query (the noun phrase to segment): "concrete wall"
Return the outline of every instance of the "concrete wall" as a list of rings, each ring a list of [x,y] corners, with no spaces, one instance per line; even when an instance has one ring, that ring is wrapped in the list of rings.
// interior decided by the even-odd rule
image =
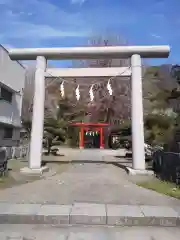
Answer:
[[[23,157],[27,156],[28,152],[28,145],[24,145],[20,146],[16,147],[17,146],[11,147],[6,147],[7,157],[8,159],[21,158],[25,158]]]
[[[0,87],[2,86],[7,88],[7,89],[13,93],[12,100],[12,102],[10,103],[1,99],[0,102],[0,125],[1,123],[0,130],[0,145],[16,146],[17,144],[17,140],[19,140],[19,133],[21,125],[21,119],[22,99],[22,95],[24,86],[25,78],[25,69],[20,63],[16,61],[12,61],[9,57],[7,50],[5,49],[0,45]],[[3,129],[2,124],[6,124],[10,125],[14,127],[13,135],[13,139],[4,140],[3,137]]]
[[[19,94],[13,93],[12,102],[12,103],[7,102],[3,100],[0,100],[0,123],[9,124],[10,124],[16,127],[21,127],[21,98],[22,98]],[[1,84],[0,82],[0,86],[1,88]]]
[[[21,91],[24,87],[25,73],[25,69],[20,63],[16,61],[12,61],[9,57],[7,50],[5,49],[0,45],[0,82],[5,84],[7,86],[15,91]]]

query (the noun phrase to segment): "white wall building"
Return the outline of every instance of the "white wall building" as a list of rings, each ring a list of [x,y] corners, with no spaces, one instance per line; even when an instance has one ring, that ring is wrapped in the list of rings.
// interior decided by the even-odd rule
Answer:
[[[19,142],[20,138],[21,122],[21,116],[22,100],[25,77],[25,73],[26,71],[24,66],[17,61],[12,61],[9,57],[7,50],[0,44],[0,146],[17,146]]]

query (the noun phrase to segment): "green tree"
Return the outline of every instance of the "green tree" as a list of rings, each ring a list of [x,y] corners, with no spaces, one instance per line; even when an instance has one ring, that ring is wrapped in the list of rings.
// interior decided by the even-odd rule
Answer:
[[[48,151],[48,154],[50,154],[52,146],[56,144],[60,144],[70,139],[77,139],[78,132],[73,130],[72,131],[72,127],[70,127],[71,123],[75,121],[82,121],[83,118],[85,114],[85,109],[81,103],[79,102],[75,104],[75,105],[70,102],[68,98],[64,99],[60,98],[57,105],[57,109],[56,116],[54,117],[49,117],[45,118],[44,123],[44,137]]]
[[[44,137],[46,142],[46,146],[48,150],[48,154],[50,154],[51,149],[54,144],[58,141],[59,143],[64,142],[65,142],[66,132],[66,122],[62,119],[47,118],[44,122]]]
[[[162,145],[169,142],[171,139],[173,131],[175,127],[176,117],[172,115],[173,116],[168,116],[164,114],[164,115],[158,113],[156,114],[150,114],[146,116],[144,121],[145,129],[145,138],[147,142],[147,143],[155,145]]]

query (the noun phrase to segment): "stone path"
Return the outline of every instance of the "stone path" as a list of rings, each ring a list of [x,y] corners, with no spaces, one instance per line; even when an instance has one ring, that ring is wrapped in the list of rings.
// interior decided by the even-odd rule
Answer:
[[[7,224],[50,224],[54,226],[67,226],[71,225],[96,226],[152,226],[171,227],[175,227],[180,226],[180,207],[149,206],[145,205],[126,205],[104,204],[81,203],[77,203],[70,205],[58,205],[36,204],[22,204],[0,203],[0,224]]]
[[[113,150],[109,149],[81,149],[83,150],[77,149],[68,148],[60,147],[58,153],[60,156],[61,157],[55,156],[51,156],[51,160],[49,157],[50,156],[43,156],[43,160],[62,162],[69,162],[73,161],[78,162],[84,162],[88,161],[93,162],[101,162],[116,161],[114,162],[122,161],[118,158],[115,158],[115,156],[121,156],[122,158],[125,157],[126,153],[126,150],[124,149]]]
[[[176,206],[180,206],[180,201],[176,199],[166,196],[157,193],[140,187],[129,181],[128,176],[122,169],[109,164],[86,163],[82,164],[69,164],[67,170],[61,174],[49,177],[45,179],[0,191],[0,202],[19,203],[29,203],[68,204],[72,204],[76,202],[97,203],[122,204],[123,205],[143,205]]]
[[[178,240],[180,236],[180,228],[169,228],[147,227],[123,227],[119,228],[115,227],[108,228],[100,227],[95,228],[93,227],[85,227],[79,226],[81,227],[61,228],[57,228],[49,226],[21,225],[8,225],[2,224],[4,225],[0,225],[0,239],[3,240],[63,240],[120,240],[118,239],[125,240],[141,240],[139,239],[148,240],[157,240],[161,239],[166,240]]]
[[[86,160],[86,158],[92,160],[98,160],[98,157],[100,160],[100,157],[109,155],[110,156],[125,156],[127,151],[124,149],[119,149],[115,150],[109,149],[76,149],[70,148],[60,147],[58,153],[58,154],[68,156],[74,156],[73,158],[77,160],[81,159]],[[93,154],[95,157],[96,158],[92,158]]]

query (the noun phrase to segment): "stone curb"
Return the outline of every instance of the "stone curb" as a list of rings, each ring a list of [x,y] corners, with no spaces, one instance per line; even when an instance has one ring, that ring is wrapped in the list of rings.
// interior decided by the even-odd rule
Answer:
[[[76,203],[72,205],[52,205],[30,204],[16,204],[0,203],[0,224],[41,224],[64,225],[74,225],[78,224],[85,225],[101,225],[134,226],[160,226],[173,227],[180,226],[180,207],[145,206],[125,205],[98,204],[84,203]]]

